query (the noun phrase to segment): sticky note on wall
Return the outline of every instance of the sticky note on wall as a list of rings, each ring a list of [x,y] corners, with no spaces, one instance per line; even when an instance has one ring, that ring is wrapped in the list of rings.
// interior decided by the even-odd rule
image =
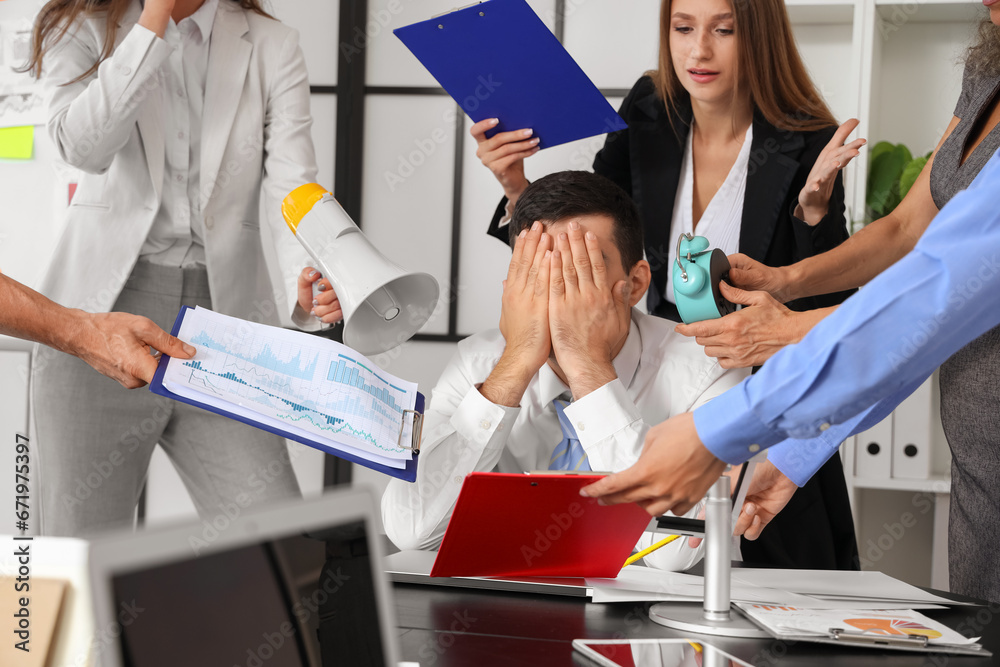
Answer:
[[[0,159],[8,159],[29,160],[33,158],[34,126],[0,128]]]

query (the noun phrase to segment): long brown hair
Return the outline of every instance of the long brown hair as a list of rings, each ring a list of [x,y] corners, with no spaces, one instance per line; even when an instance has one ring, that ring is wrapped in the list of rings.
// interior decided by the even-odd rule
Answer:
[[[729,0],[733,13],[735,34],[738,40],[739,68],[738,82],[746,82],[747,91],[737,90],[737,96],[746,95],[751,103],[771,125],[786,131],[814,131],[838,124],[807,72],[795,43],[784,0]],[[647,73],[654,81],[658,95],[675,118],[678,101],[686,94],[674,69],[670,48],[672,0],[662,0],[660,26],[659,69]]]
[[[88,17],[104,14],[106,31],[100,55],[92,67],[70,83],[85,79],[95,72],[103,61],[110,57],[114,49],[119,23],[133,0],[49,0],[41,10],[34,25],[31,57],[22,71],[29,72],[37,78],[41,78],[44,56],[62,39],[81,16]],[[260,0],[227,0],[239,3],[240,7],[269,18],[274,18],[264,10]]]
[[[993,76],[1000,73],[1000,26],[996,25],[987,17],[979,26],[978,40],[968,51],[966,62],[967,66],[972,74],[978,76]]]

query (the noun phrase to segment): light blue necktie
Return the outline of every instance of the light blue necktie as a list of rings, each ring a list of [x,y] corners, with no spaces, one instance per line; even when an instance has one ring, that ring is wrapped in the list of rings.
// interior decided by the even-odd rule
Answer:
[[[556,410],[564,437],[560,444],[556,447],[550,460],[549,470],[590,471],[591,468],[587,459],[587,455],[578,438],[575,429],[564,411],[567,404],[564,400],[557,399],[552,402]]]

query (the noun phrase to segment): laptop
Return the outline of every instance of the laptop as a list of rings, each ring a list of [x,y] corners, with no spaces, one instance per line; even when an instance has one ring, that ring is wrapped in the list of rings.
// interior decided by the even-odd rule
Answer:
[[[96,621],[95,654],[99,667],[262,667],[327,667],[343,665],[397,665],[399,658],[394,610],[388,581],[382,569],[382,550],[375,520],[375,500],[370,490],[353,488],[312,499],[272,505],[258,511],[235,506],[221,507],[217,516],[172,527],[109,535],[90,543],[90,570]]]

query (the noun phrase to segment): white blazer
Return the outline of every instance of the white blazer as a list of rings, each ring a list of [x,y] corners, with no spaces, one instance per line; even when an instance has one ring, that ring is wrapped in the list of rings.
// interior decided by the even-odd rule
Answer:
[[[302,328],[317,329],[320,323],[296,306],[297,276],[310,259],[286,226],[279,210],[282,199],[297,186],[316,181],[316,159],[311,137],[310,95],[307,70],[295,30],[242,8],[231,0],[222,0],[212,31],[204,108],[200,182],[207,269],[215,310],[236,317],[277,325],[282,309]],[[159,71],[172,48],[147,30],[135,28],[141,12],[140,0],[134,0],[120,24],[114,53],[86,80],[66,85],[96,63],[105,35],[103,16],[82,19],[47,56],[45,72],[49,90],[49,132],[63,160],[85,173],[68,210],[65,228],[40,291],[61,304],[94,312],[109,312],[136,262],[161,204],[165,163],[163,122],[158,101]],[[271,225],[283,285],[272,285],[263,253],[260,216],[262,187],[264,194],[265,224]]]

